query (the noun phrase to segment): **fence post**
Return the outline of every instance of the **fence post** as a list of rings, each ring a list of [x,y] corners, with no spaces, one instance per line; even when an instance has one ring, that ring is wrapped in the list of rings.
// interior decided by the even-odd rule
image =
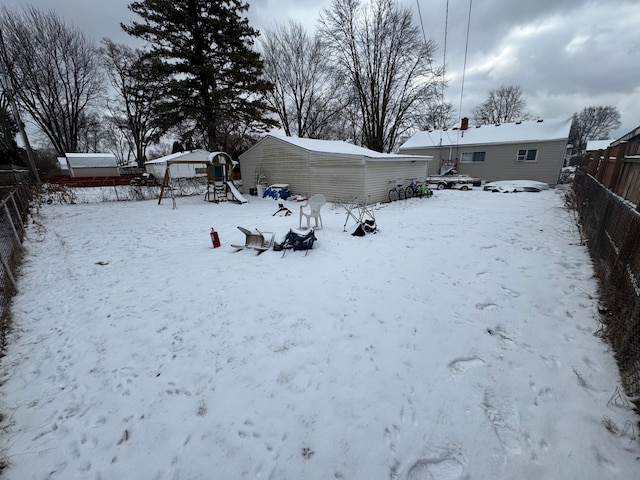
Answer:
[[[625,157],[628,144],[629,143],[625,141],[621,141],[617,146],[615,159],[609,187],[612,192],[617,193],[617,188],[619,184],[621,175],[624,157]]]
[[[600,166],[600,160],[602,157],[602,150],[588,154],[584,154],[581,165],[586,174],[596,177],[598,170]]]
[[[0,260],[7,274],[7,275],[11,282],[16,293],[17,291],[18,293],[18,289],[16,281],[12,273],[11,269],[9,265],[2,255],[0,253]]]
[[[611,153],[611,146],[606,149],[597,151],[601,154],[599,158],[599,165],[595,177],[598,181],[606,186],[605,176],[606,177],[610,167],[609,164]]]
[[[12,230],[16,241],[19,247],[22,248],[19,235],[16,229],[12,218],[9,210],[7,206],[6,201],[3,206],[6,215],[10,226]]]
[[[20,229],[23,234],[25,233],[25,227],[23,223],[23,218],[19,208],[15,199],[14,192],[10,193],[10,198],[12,202],[14,208],[16,212],[17,217],[20,221]]]

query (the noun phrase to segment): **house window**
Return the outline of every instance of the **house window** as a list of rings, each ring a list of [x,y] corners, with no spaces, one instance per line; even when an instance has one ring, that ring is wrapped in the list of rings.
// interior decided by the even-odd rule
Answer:
[[[487,152],[481,151],[479,152],[463,152],[461,155],[461,162],[463,163],[480,162],[484,162],[485,160],[485,153]]]
[[[517,161],[520,162],[535,162],[537,159],[537,149],[519,149],[518,152],[517,157]]]

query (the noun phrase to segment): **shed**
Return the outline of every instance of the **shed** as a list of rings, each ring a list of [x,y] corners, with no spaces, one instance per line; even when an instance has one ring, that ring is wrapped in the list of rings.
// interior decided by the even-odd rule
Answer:
[[[59,166],[60,172],[63,175],[69,175],[69,170],[68,166],[67,159],[66,157],[57,157],[57,161]]]
[[[178,152],[152,160],[145,162],[144,166],[147,173],[152,174],[156,179],[160,179],[164,178],[166,170],[168,164],[171,164],[171,178],[193,178],[200,177],[207,178],[206,164],[211,163],[209,159],[211,152],[203,149],[196,149],[188,151]]]
[[[98,177],[119,176],[119,172],[115,155],[108,153],[65,153],[68,170],[71,177]]]
[[[370,203],[388,201],[388,193],[393,184],[399,179],[407,186],[412,179],[423,179],[427,176],[428,162],[433,158],[425,155],[393,154],[380,153],[342,141],[336,141],[289,137],[267,134],[247,151],[240,155],[240,166],[244,187],[255,187],[259,182],[267,185],[276,184],[288,184],[292,193],[310,196],[321,192],[329,201],[352,200],[357,197]]]
[[[399,148],[399,153],[410,154],[432,155],[440,167],[456,168],[460,173],[490,181],[507,180],[534,180],[553,185],[557,183],[565,157],[571,123],[571,119],[556,119],[518,122],[495,125],[469,126],[468,119],[464,118],[459,128],[444,130],[421,131],[415,134]]]

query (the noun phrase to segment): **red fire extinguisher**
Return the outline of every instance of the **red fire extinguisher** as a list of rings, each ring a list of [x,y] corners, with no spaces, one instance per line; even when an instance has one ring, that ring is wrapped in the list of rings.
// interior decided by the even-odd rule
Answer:
[[[210,234],[213,246],[213,248],[217,248],[221,246],[221,244],[219,238],[218,232],[215,231],[213,227],[212,226]]]

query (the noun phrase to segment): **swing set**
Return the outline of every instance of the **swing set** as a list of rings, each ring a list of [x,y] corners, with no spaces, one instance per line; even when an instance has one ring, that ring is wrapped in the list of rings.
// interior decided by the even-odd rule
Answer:
[[[166,190],[170,195],[172,200],[173,208],[176,208],[174,180],[171,175],[172,165],[188,165],[201,166],[201,168],[196,168],[196,173],[204,173],[200,170],[206,170],[207,179],[206,192],[203,200],[217,203],[224,201],[233,200],[239,203],[246,203],[247,201],[238,190],[233,182],[233,169],[237,162],[234,162],[229,155],[223,152],[212,152],[208,157],[206,161],[198,160],[167,160],[164,177],[161,186],[158,204],[160,205]]]

